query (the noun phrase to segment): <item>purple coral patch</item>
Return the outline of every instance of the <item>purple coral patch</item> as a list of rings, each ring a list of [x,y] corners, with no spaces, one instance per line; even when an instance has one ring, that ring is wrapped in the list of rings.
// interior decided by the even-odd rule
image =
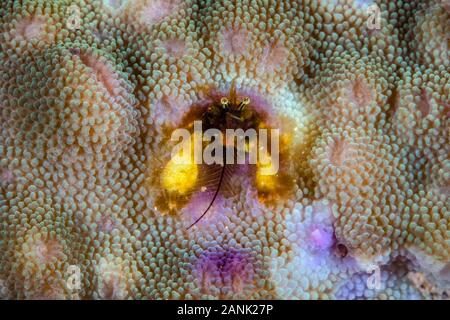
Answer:
[[[253,283],[254,276],[254,258],[246,252],[234,249],[221,249],[214,251],[205,251],[199,258],[195,266],[195,272],[198,284],[205,293],[210,293],[210,289],[213,287],[228,290],[238,293],[242,292],[245,288],[247,286]]]
[[[325,228],[318,226],[314,228],[313,227],[309,235],[309,239],[311,242],[312,246],[316,249],[322,250],[330,248],[333,245],[334,241],[333,236],[333,232],[329,230],[331,228]]]

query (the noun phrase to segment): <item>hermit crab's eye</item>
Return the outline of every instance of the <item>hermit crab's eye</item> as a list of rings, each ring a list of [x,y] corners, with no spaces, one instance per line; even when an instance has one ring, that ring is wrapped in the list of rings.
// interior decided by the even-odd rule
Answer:
[[[245,97],[238,106],[237,110],[241,111],[247,106],[250,104],[250,98],[246,97]]]
[[[229,100],[227,98],[223,97],[221,99],[221,104],[224,109],[228,107],[229,105]]]

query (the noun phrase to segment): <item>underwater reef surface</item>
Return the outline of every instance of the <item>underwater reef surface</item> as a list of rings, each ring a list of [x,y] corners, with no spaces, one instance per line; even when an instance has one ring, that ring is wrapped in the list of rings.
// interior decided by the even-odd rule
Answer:
[[[413,299],[444,298],[450,285],[450,130],[449,1],[293,0],[128,0],[91,1],[87,0],[1,0],[0,13],[0,299]],[[171,134],[175,128],[189,128],[193,120],[207,118],[210,127],[221,127],[225,123],[211,111],[223,97],[239,102],[249,97],[248,111],[238,121],[250,128],[276,128],[280,130],[280,169],[275,176],[261,176],[259,164],[227,169],[215,200],[203,218],[193,225],[211,199],[210,180],[217,181],[215,171],[193,163],[180,168],[171,161]]]

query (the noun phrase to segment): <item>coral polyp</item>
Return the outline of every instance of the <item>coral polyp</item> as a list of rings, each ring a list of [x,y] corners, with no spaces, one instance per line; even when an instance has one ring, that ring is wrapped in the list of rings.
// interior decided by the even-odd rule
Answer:
[[[244,297],[243,293],[244,289],[250,294],[256,278],[255,271],[258,265],[254,265],[255,261],[252,257],[250,253],[239,252],[234,249],[220,249],[218,252],[213,249],[204,252],[195,264],[193,272],[201,292],[206,295],[219,296],[219,298],[224,298],[237,295]]]
[[[335,0],[62,0],[2,0],[0,10],[0,299],[416,299],[443,298],[450,288],[450,138],[449,1]],[[198,221],[214,193],[209,180],[217,181],[216,170],[190,162],[180,167],[172,161],[170,136],[175,129],[186,128],[197,120],[203,120],[205,128],[279,129],[279,170],[273,175],[262,175],[265,164],[232,166],[207,213]]]

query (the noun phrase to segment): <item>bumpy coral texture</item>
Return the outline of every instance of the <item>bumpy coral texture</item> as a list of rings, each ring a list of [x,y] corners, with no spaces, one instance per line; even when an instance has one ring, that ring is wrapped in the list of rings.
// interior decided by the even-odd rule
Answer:
[[[406,299],[427,298],[426,293],[415,286],[408,274],[420,273],[435,287],[445,291],[450,285],[450,138],[449,1],[335,0],[122,0],[97,1],[83,0],[3,0],[0,7],[0,297],[4,299],[198,299],[202,298],[359,299]],[[190,110],[229,93],[233,80],[238,97],[250,97],[253,110],[265,114],[268,125],[281,128],[281,173],[258,184],[245,167],[227,182],[229,192],[221,191],[210,211],[197,225],[187,230],[206,202],[198,194],[174,204],[162,191],[159,176],[170,159],[168,132],[181,125]]]

